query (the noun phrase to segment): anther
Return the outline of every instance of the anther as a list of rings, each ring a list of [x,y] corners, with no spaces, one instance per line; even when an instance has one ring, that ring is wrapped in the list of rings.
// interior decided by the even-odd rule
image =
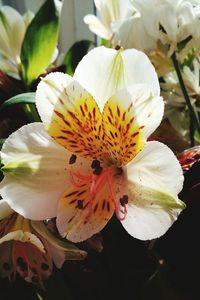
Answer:
[[[121,206],[124,206],[128,204],[128,195],[123,195],[123,197],[119,199]]]
[[[100,175],[103,169],[101,166],[98,168],[96,168],[93,172],[94,175]]]
[[[91,168],[94,169],[98,169],[100,166],[100,161],[95,159],[95,160],[92,161]]]
[[[117,45],[115,46],[115,50],[120,50],[121,48],[121,46]]]
[[[73,156],[72,154],[69,160],[69,164],[74,164],[76,162],[77,156],[73,154]]]
[[[100,175],[103,169],[100,164],[100,161],[98,160],[93,160],[92,165],[91,163],[91,168],[94,169],[93,174],[96,175]]]
[[[80,209],[83,209],[83,200],[78,200],[77,202],[77,206],[76,207]]]

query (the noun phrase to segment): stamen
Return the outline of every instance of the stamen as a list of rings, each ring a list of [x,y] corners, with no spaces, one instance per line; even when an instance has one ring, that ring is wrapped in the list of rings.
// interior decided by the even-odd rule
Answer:
[[[125,209],[121,210],[115,197],[115,195],[113,187],[112,177],[109,176],[108,178],[108,182],[111,194],[111,196],[115,206],[115,211],[117,218],[121,221],[122,221],[126,218],[127,212],[126,203],[124,203],[124,207],[123,208]],[[120,214],[120,213],[123,215],[122,217]],[[126,196],[125,194],[125,198],[126,200]]]
[[[85,176],[80,174],[73,171],[70,171],[71,183],[76,187],[81,187],[84,183],[88,183],[92,180],[92,176]]]
[[[112,172],[112,169],[110,168],[108,168],[99,175],[95,175],[95,173],[92,177],[92,181],[90,189],[90,196],[91,196],[89,204],[89,210],[88,214],[86,218],[86,222],[89,219],[93,212],[93,205],[95,196],[103,186],[107,180],[109,173],[111,176]]]
[[[128,204],[128,195],[124,195],[117,201],[115,197],[115,194],[113,186],[113,176],[116,175],[116,168],[115,170],[111,167],[104,170],[103,169],[100,165],[100,161],[94,159],[91,165],[91,166],[94,170],[93,175],[89,176],[85,176],[80,174],[80,173],[72,171],[70,171],[71,181],[73,185],[77,187],[81,187],[84,184],[91,184],[90,187],[90,198],[88,204],[88,208],[89,210],[85,220],[85,224],[87,222],[93,213],[94,209],[93,210],[95,196],[102,188],[107,182],[108,184],[112,200],[113,202],[115,207],[115,211],[117,218],[121,221],[123,221],[126,217],[127,213],[127,209],[126,205]],[[84,200],[79,200],[78,199],[76,208],[82,209],[84,208],[83,201]],[[118,172],[117,175],[121,175],[123,170],[121,169],[123,168],[118,168]]]

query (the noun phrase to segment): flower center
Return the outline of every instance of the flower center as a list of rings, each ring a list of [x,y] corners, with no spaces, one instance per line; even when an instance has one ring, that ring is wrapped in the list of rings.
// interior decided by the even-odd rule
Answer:
[[[91,167],[93,170],[93,175],[88,176],[83,175],[78,172],[74,171],[70,171],[71,183],[77,188],[81,187],[86,184],[90,184],[90,192],[89,207],[89,211],[86,220],[89,220],[93,212],[94,201],[95,197],[105,185],[108,185],[109,190],[111,198],[115,208],[115,212],[117,217],[120,221],[125,220],[127,213],[128,195],[123,195],[123,197],[118,200],[116,198],[114,184],[114,177],[121,177],[121,181],[123,178],[123,172],[122,168],[117,168],[113,166],[108,167],[104,169],[103,168],[98,160],[94,160],[91,165]],[[77,208],[82,209],[83,207],[82,203],[78,204]]]

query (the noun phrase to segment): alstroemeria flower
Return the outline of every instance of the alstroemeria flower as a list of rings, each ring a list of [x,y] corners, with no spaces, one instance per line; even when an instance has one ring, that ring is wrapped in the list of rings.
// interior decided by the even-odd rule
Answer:
[[[169,52],[170,56],[176,48],[178,43],[188,38],[195,38],[199,37],[199,33],[198,29],[199,25],[199,3],[192,0],[132,0],[133,5],[137,8],[141,16],[144,28],[149,35],[153,39],[159,40],[165,45],[169,45],[170,47]]]
[[[177,157],[181,165],[184,172],[188,171],[194,164],[200,161],[200,146],[195,146],[191,148],[189,148],[187,149],[180,153],[179,153]]]
[[[4,200],[0,200],[0,251],[1,255],[0,260],[0,277],[6,277],[13,281],[15,278],[17,272],[24,280],[43,286],[43,281],[51,275],[53,267],[53,263],[60,269],[66,259],[82,259],[86,257],[86,252],[80,250],[68,243],[63,242],[52,235],[42,222],[32,222],[15,213]]]
[[[129,17],[135,13],[135,9],[133,7],[130,0],[94,0],[94,2],[98,12],[99,18],[95,16],[90,14],[85,16],[84,18],[84,22],[89,25],[90,30],[99,36],[105,39],[110,40],[111,40],[114,31],[113,27],[118,26],[125,20]]]
[[[20,63],[20,55],[22,43],[25,35],[26,30],[31,21],[33,17],[33,13],[29,12],[23,16],[18,13],[15,9],[9,6],[2,6],[0,9],[0,54],[3,55],[4,59],[0,64],[0,68],[6,72],[13,74],[18,73],[17,67]]]
[[[26,217],[38,220],[57,216],[57,228],[61,235],[72,241],[77,242],[87,239],[102,229],[115,212],[117,217],[128,232],[133,236],[143,240],[155,238],[165,233],[175,220],[184,206],[177,196],[182,187],[183,178],[181,168],[173,154],[167,146],[157,142],[146,142],[148,138],[160,123],[163,113],[163,101],[159,94],[159,86],[155,71],[146,56],[142,53],[135,50],[118,51],[100,47],[92,51],[81,61],[76,70],[74,78],[62,73],[51,73],[44,78],[38,86],[36,94],[37,109],[44,124],[36,123],[24,126],[9,137],[2,147],[1,155],[5,177],[1,184],[1,195],[11,206],[15,210]]]

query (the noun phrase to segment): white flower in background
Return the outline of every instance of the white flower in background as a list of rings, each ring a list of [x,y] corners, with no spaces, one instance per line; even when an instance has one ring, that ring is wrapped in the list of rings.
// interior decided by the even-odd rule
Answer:
[[[97,9],[98,17],[95,16],[90,14],[85,16],[84,18],[84,22],[89,25],[90,30],[99,36],[105,39],[110,40],[112,39],[113,35],[113,27],[119,26],[123,21],[124,20],[135,13],[135,11],[132,4],[130,0],[94,0],[95,5]]]
[[[17,214],[10,208],[6,201],[0,199],[0,251],[1,255],[0,260],[0,276],[9,278],[12,282],[15,278],[17,273],[25,280],[43,286],[43,281],[51,275],[53,268],[53,264],[55,264],[57,268],[61,268],[65,260],[84,259],[86,256],[86,252],[80,250],[74,246],[66,242],[64,242],[53,236],[53,235],[42,222],[36,222],[28,220]]]
[[[169,73],[163,77],[165,83],[161,83],[161,93],[166,102],[165,111],[165,115],[169,120],[172,126],[189,142],[189,112],[184,99],[176,73],[174,71]],[[184,65],[182,74],[191,102],[196,113],[200,111],[199,103],[200,93],[200,74],[199,76],[200,69],[200,65],[198,60],[194,58],[191,69],[190,67]]]
[[[133,5],[138,9],[142,19],[144,28],[149,35],[149,36],[158,41],[159,40],[165,45],[169,45],[170,47],[169,52],[170,56],[176,48],[178,43],[190,37],[197,39],[199,36],[199,10],[199,2],[195,1],[183,0],[132,0]]]
[[[130,235],[142,240],[152,239],[161,236],[175,221],[184,206],[177,196],[182,187],[183,179],[182,170],[175,156],[167,146],[157,142],[147,142],[147,139],[158,126],[162,118],[164,108],[162,99],[159,95],[160,91],[158,79],[154,69],[146,55],[134,49],[122,51],[100,47],[89,52],[78,65],[73,78],[66,74],[60,73],[51,73],[44,78],[38,86],[36,94],[37,109],[44,124],[40,123],[29,124],[15,132],[6,140],[1,151],[2,169],[5,176],[1,184],[1,195],[9,204],[12,208],[25,217],[37,220],[56,217],[58,229],[61,235],[74,242],[79,242],[87,239],[104,227],[115,212],[117,217]]]
[[[18,66],[20,63],[20,56],[21,48],[24,37],[26,30],[32,19],[34,15],[30,11],[23,16],[17,12],[14,8],[7,6],[1,6],[0,9],[0,53],[2,56],[0,59],[0,69],[8,73],[14,74],[18,72]]]
[[[139,14],[140,13],[135,13],[135,14],[127,18],[122,22],[116,25],[119,25],[117,26],[113,26],[113,30],[112,45],[114,46],[119,45],[123,47],[124,49],[135,48],[142,51],[147,53],[151,50],[156,48],[157,46],[157,42],[156,38],[149,35],[146,30],[143,24],[143,20]]]

